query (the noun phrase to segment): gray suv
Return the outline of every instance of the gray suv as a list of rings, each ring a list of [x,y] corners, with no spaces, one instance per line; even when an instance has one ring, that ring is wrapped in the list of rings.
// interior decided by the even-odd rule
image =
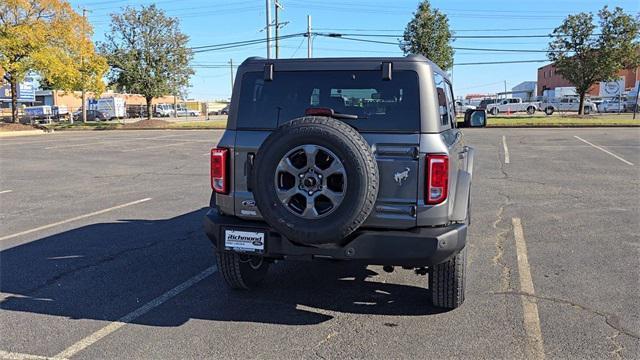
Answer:
[[[226,129],[218,145],[211,152],[211,184],[213,191],[204,224],[206,233],[215,246],[219,270],[230,288],[251,289],[263,281],[270,265],[276,260],[344,260],[384,266],[385,271],[392,271],[396,265],[428,276],[433,305],[445,308],[457,308],[464,300],[465,251],[474,156],[474,149],[464,145],[462,133],[457,127],[453,92],[446,73],[424,57],[414,55],[400,58],[248,59],[238,68]],[[485,111],[467,112],[465,124],[481,127],[487,119]]]

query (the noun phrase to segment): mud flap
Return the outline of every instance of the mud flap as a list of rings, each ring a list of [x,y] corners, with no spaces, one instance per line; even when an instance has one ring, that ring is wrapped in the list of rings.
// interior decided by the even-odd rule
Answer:
[[[471,185],[471,174],[463,170],[459,170],[458,175],[456,187],[455,200],[453,212],[451,216],[451,221],[465,221],[467,216],[467,212]]]

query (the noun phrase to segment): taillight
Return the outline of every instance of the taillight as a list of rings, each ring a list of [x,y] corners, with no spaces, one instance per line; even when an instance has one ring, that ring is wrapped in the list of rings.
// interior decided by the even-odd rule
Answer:
[[[227,172],[228,166],[228,154],[229,150],[224,148],[215,148],[211,150],[211,186],[214,191],[218,193],[226,194],[228,191],[228,176]]]
[[[427,204],[437,204],[442,202],[447,198],[448,186],[448,156],[440,154],[428,154],[426,158],[426,190],[425,199]]]

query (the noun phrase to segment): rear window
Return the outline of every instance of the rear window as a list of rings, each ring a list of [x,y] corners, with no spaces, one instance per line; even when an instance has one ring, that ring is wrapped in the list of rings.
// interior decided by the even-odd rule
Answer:
[[[414,71],[394,71],[392,80],[383,80],[381,71],[275,71],[273,81],[265,81],[263,72],[248,72],[243,76],[237,122],[237,128],[274,128],[293,119],[304,116],[306,108],[324,107],[333,109],[337,113],[357,115],[359,119],[351,120],[343,120],[363,131],[420,131],[418,77]]]

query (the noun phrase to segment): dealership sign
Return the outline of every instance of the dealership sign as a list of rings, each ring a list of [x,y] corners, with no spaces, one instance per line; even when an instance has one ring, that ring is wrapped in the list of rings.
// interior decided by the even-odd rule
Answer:
[[[26,77],[24,81],[18,85],[18,102],[35,102],[35,88],[34,79],[31,77]],[[11,101],[11,89],[10,84],[2,82],[4,83],[0,87],[0,101]]]
[[[609,82],[600,82],[600,97],[611,97],[620,96],[624,93],[625,78],[621,76],[618,80]]]

